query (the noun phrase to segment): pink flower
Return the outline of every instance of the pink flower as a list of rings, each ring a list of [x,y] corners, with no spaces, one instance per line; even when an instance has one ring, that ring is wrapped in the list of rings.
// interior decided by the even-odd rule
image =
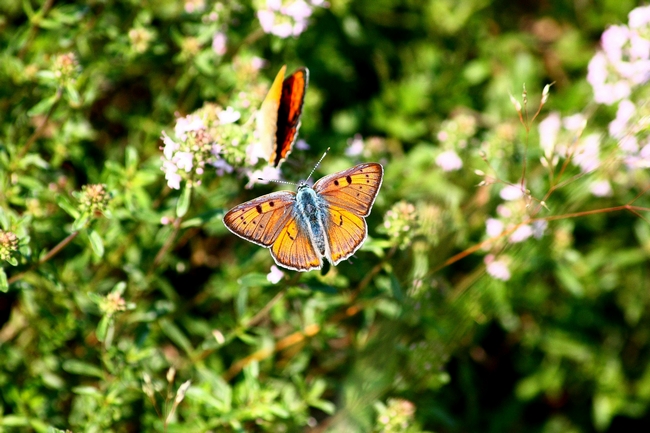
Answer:
[[[636,110],[636,106],[632,102],[626,99],[619,103],[617,112],[616,117],[609,125],[609,132],[611,136],[615,138],[619,138],[623,137],[628,126],[628,123],[634,114]]]
[[[539,123],[538,128],[540,139],[540,147],[543,149],[546,159],[550,160],[553,154],[557,140],[557,137],[561,127],[561,118],[559,112],[552,112],[543,120]]]
[[[486,265],[486,272],[494,278],[504,281],[510,280],[511,276],[508,266],[505,260],[502,259],[496,260],[494,254],[489,254],[484,258],[484,262]]]
[[[569,131],[580,131],[584,129],[587,121],[584,115],[579,113],[573,115],[564,117],[562,120],[562,123],[565,129]]]
[[[309,150],[310,148],[309,144],[303,139],[298,139],[295,144],[295,148],[298,150]]]
[[[611,26],[603,32],[601,39],[601,44],[604,52],[610,62],[615,63],[620,62],[623,56],[623,48],[629,39],[630,32],[627,26]]]
[[[638,142],[636,136],[631,135],[627,135],[621,139],[618,143],[619,148],[624,152],[630,154],[635,153],[639,151],[639,147]]]
[[[312,7],[302,0],[297,0],[287,6],[282,12],[287,15],[291,17],[298,22],[304,21],[311,16],[312,12]]]
[[[213,36],[212,47],[213,50],[217,55],[221,56],[225,55],[227,51],[227,38],[224,32],[218,32]]]
[[[228,124],[236,122],[240,119],[241,115],[239,111],[234,110],[232,107],[228,106],[226,110],[223,110],[218,113],[217,116],[221,124]]]
[[[268,181],[276,180],[280,180],[280,169],[268,165],[260,170],[253,171],[248,174],[249,180],[245,188],[250,188],[257,183],[268,183]]]
[[[572,163],[579,167],[583,173],[588,173],[598,168],[600,161],[599,156],[600,138],[598,134],[592,134],[582,139],[573,155]]]
[[[233,171],[233,167],[224,160],[220,158],[219,158],[212,162],[212,164],[215,168],[218,176],[223,176],[227,173],[232,173]]]
[[[273,265],[272,265],[270,269],[269,275],[268,273],[267,275],[267,279],[269,282],[273,284],[277,284],[284,276],[284,272],[281,271],[277,266]]]
[[[518,243],[523,241],[527,239],[533,235],[533,230],[531,226],[526,224],[520,226],[511,234],[509,238],[510,242],[514,243]]]
[[[251,59],[251,67],[255,70],[259,70],[264,67],[267,63],[268,62],[264,59],[256,56]]]
[[[348,146],[345,151],[345,155],[350,157],[358,156],[362,153],[364,148],[364,144],[363,137],[359,134],[355,134],[353,138],[347,141]]]
[[[505,200],[510,201],[519,199],[524,196],[522,191],[521,186],[510,185],[506,185],[500,192],[500,197]]]
[[[435,162],[444,172],[454,171],[463,167],[463,163],[459,156],[452,150],[447,150],[438,155]]]
[[[174,130],[176,137],[184,141],[187,139],[186,132],[196,131],[206,129],[202,119],[198,116],[194,115],[187,115],[189,116],[178,118],[176,124]]]
[[[546,229],[548,225],[548,221],[544,220],[533,221],[533,237],[537,239],[539,239],[543,236]]]
[[[629,13],[628,18],[628,23],[631,28],[635,28],[643,27],[650,24],[650,6],[642,6],[634,9]]]
[[[488,218],[486,221],[486,232],[489,237],[495,237],[499,235],[503,232],[504,228],[504,223],[500,220],[493,218]]]
[[[178,169],[175,164],[170,161],[164,161],[162,169],[165,173],[165,178],[169,187],[173,189],[180,189],[180,181],[182,180],[181,176],[177,173]]]
[[[590,190],[593,195],[597,197],[607,197],[611,196],[613,192],[609,181],[605,180],[599,180],[593,182],[590,187]]]
[[[176,152],[172,161],[174,161],[176,166],[179,170],[184,170],[189,173],[193,167],[193,154],[189,152]]]
[[[172,159],[174,153],[179,149],[180,145],[172,140],[164,130],[162,136],[164,146],[163,151],[164,155],[168,160]]]
[[[272,31],[275,19],[275,13],[270,10],[259,10],[257,14],[258,19],[262,28],[265,33],[271,33]]]

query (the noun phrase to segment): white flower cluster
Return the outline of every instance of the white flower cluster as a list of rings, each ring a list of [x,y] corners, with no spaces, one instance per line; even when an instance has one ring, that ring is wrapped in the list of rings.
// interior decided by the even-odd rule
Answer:
[[[206,163],[215,167],[218,176],[233,172],[233,167],[220,157],[221,146],[207,133],[205,123],[201,117],[192,114],[185,117],[178,118],[174,130],[174,139],[163,131],[162,136],[163,144],[162,169],[165,173],[165,178],[169,187],[173,189],[180,189],[182,180],[191,181],[200,185],[200,177],[204,172]],[[241,114],[230,107],[217,113],[220,125],[233,123],[239,120]]]
[[[593,88],[596,102],[611,105],[629,97],[634,86],[645,83],[650,80],[650,6],[643,6],[630,11],[628,25],[610,26],[603,34],[601,38],[602,51],[598,52],[589,63],[587,79]]]
[[[263,31],[266,33],[275,35],[281,38],[286,38],[290,36],[297,36],[306,30],[308,23],[308,19],[312,14],[314,7],[326,7],[329,5],[323,0],[313,0],[309,1],[301,0],[266,0],[265,7],[258,9],[257,16]]]

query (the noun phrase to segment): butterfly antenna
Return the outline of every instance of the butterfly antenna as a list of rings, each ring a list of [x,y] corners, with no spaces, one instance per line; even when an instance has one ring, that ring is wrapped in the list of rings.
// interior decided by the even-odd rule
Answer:
[[[313,174],[320,164],[327,154],[329,152],[330,148],[328,147],[322,156],[316,164],[309,175],[305,182],[309,180]]]
[[[269,180],[261,178],[258,178],[258,180],[275,183],[284,184],[290,185],[297,186],[298,184],[291,182],[281,180],[269,179]]]

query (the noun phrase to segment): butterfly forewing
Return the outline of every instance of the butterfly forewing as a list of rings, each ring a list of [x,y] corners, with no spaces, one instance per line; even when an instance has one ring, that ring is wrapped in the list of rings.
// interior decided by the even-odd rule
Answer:
[[[288,191],[281,191],[265,195],[239,205],[227,212],[223,219],[227,228],[234,233],[250,241],[267,247],[275,242],[283,228],[292,216],[293,206],[295,199],[295,193]]]
[[[378,192],[381,186],[383,175],[383,167],[377,163],[364,163],[343,171],[326,176],[317,181],[314,185],[314,190],[325,199],[328,204],[350,211],[356,215],[364,217],[368,215]]]
[[[318,269],[322,266],[320,257],[316,252],[310,239],[308,234],[295,218],[288,221],[282,228],[276,240],[271,247],[271,253],[277,263],[283,266],[294,270],[303,271],[307,271],[313,269]]]

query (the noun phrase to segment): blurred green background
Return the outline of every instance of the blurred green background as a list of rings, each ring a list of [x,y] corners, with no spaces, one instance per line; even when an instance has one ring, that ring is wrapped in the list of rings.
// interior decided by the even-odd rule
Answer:
[[[639,431],[650,424],[650,226],[647,212],[597,211],[629,203],[648,209],[648,169],[631,172],[615,161],[616,140],[607,137],[607,125],[616,115],[615,107],[596,105],[585,74],[607,25],[624,23],[637,2],[389,0],[332,1],[314,6],[305,32],[285,38],[265,33],[256,14],[274,2],[135,1],[43,2],[27,1],[0,3],[0,225],[21,238],[17,266],[2,262],[10,286],[0,299],[0,431],[182,431],[591,432]],[[167,188],[160,166],[162,130],[171,131],[175,120],[213,102],[224,107],[255,85],[268,85],[283,64],[309,67],[310,78],[300,132],[310,149],[294,151],[281,170],[290,182],[304,178],[327,147],[332,149],[318,171],[318,177],[369,160],[385,166],[384,183],[368,221],[370,237],[358,253],[326,274],[287,272],[277,285],[266,278],[272,263],[268,251],[229,234],[220,220],[225,209],[275,189],[274,185],[245,189],[243,176],[209,174],[194,191],[188,214],[175,227],[160,220],[173,217],[181,193]],[[540,163],[538,122],[553,110],[567,116],[581,112],[588,121],[587,131],[602,136],[601,166],[585,176],[569,165],[558,189]],[[532,202],[511,208],[520,223],[530,216],[549,220],[544,236],[517,243],[500,240],[482,249],[488,219],[502,211],[501,180],[519,185],[524,165]],[[105,183],[113,199],[104,216],[75,212],[76,191],[96,183]],[[510,277],[500,279],[486,273],[486,256],[507,257]],[[443,150],[453,150],[463,160],[460,170],[444,171],[434,162]],[[614,184],[612,195],[597,198],[587,190],[592,179],[606,179]],[[522,125],[509,94],[520,101],[525,84],[529,117]],[[534,121],[544,86],[552,82],[550,97]],[[645,107],[646,88],[634,90],[637,106]],[[356,134],[364,149],[359,155],[348,151]],[[78,230],[78,236],[48,257],[56,245]],[[266,60],[262,70],[250,72],[253,57]],[[181,402],[176,391],[187,379],[192,382]],[[110,292],[126,301],[111,311]],[[217,33],[225,36],[225,49],[212,46]],[[475,169],[494,177],[483,187]]]

